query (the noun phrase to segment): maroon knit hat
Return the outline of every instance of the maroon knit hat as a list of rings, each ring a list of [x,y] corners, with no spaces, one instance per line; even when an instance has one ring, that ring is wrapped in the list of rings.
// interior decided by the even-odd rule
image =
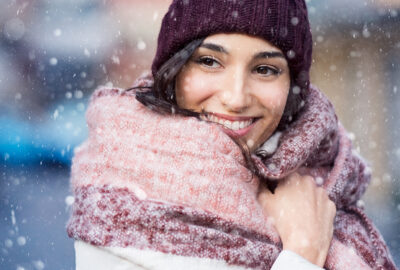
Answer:
[[[203,38],[216,33],[230,33],[234,32],[243,33],[263,38],[282,50],[286,57],[291,73],[292,83],[304,89],[309,87],[309,72],[311,63],[312,45],[312,40],[306,5],[304,0],[174,0],[163,20],[158,39],[158,48],[152,66],[152,70],[154,77],[160,68],[166,61],[192,41],[196,39]]]

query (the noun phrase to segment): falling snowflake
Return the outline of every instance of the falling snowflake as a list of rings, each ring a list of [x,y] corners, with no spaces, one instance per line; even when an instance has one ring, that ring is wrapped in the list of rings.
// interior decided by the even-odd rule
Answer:
[[[4,243],[6,248],[11,248],[13,245],[13,241],[10,239],[6,239]]]
[[[88,57],[90,57],[91,53],[90,52],[86,47],[84,50],[84,55]]]
[[[56,120],[58,118],[59,114],[59,113],[58,109],[56,109],[53,114],[53,119]]]
[[[36,260],[38,261],[33,261],[33,264],[36,269],[37,270],[43,270],[45,266],[44,262],[40,260]]]
[[[65,203],[67,206],[71,206],[74,202],[75,200],[73,196],[67,196],[65,199]]]
[[[76,90],[74,94],[75,98],[77,99],[81,99],[83,96],[83,92],[80,90]]]
[[[17,238],[17,242],[19,246],[24,246],[26,243],[26,238],[24,236],[20,236]]]
[[[61,29],[58,28],[54,30],[53,33],[54,36],[57,37],[61,36],[62,32]]]
[[[54,57],[53,57],[49,59],[49,64],[53,66],[57,65],[58,63],[58,59]]]
[[[140,50],[145,50],[147,45],[146,44],[143,40],[139,40],[137,44],[137,48]]]
[[[292,17],[291,20],[292,25],[296,26],[297,24],[298,26],[299,21],[298,17]]]

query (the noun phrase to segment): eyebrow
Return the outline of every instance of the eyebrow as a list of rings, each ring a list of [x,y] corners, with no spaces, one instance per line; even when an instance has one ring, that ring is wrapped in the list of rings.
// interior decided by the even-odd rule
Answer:
[[[256,59],[275,58],[281,58],[286,59],[282,52],[275,51],[263,51],[265,52],[260,52],[254,55],[253,58]],[[199,46],[203,48],[209,49],[216,52],[227,54],[229,55],[229,52],[223,47],[219,45],[212,43],[204,43]]]
[[[275,51],[264,51],[266,52],[261,52],[254,55],[254,59],[273,58],[281,58],[286,59],[283,54],[283,53]]]
[[[224,53],[229,55],[229,52],[224,48],[222,46],[211,43],[204,43],[200,45],[200,47],[209,49],[217,52]]]

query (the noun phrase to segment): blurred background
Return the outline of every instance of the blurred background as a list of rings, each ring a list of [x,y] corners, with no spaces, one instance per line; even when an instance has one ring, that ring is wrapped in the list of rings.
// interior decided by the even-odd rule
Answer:
[[[73,149],[87,137],[87,131],[84,116],[89,96],[98,85],[105,85],[129,88],[137,76],[149,68],[154,54],[160,23],[170,0],[33,0],[0,0],[0,251],[0,269],[10,270],[75,269],[73,242],[66,236],[65,225],[73,199],[69,193],[68,180]],[[314,40],[314,60],[311,80],[330,97],[344,126],[351,132],[356,150],[369,160],[373,173],[373,179],[369,189],[360,204],[365,204],[368,213],[380,230],[389,246],[396,263],[400,266],[400,139],[400,30],[400,0],[345,0],[325,1],[309,0],[308,5]]]

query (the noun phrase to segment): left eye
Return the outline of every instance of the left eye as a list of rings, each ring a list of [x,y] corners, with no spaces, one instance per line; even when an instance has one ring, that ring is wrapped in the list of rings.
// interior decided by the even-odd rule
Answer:
[[[265,66],[260,66],[256,67],[254,71],[259,74],[264,75],[262,76],[276,75],[280,74],[280,70],[279,69],[263,65]]]

